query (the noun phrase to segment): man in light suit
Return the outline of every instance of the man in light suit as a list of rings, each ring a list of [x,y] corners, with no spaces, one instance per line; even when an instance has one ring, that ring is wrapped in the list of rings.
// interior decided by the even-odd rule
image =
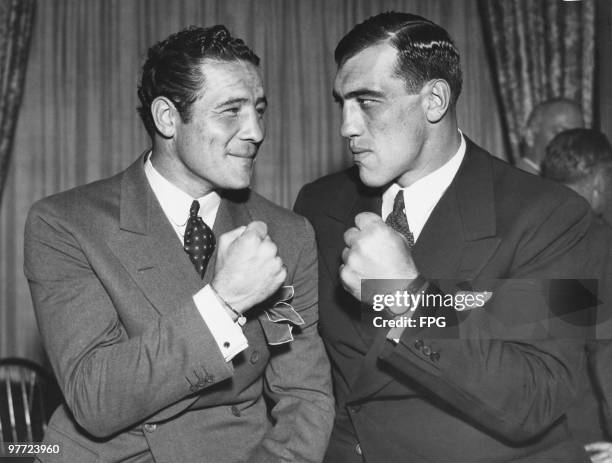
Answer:
[[[140,113],[153,142],[152,150],[145,152],[127,170],[115,176],[43,199],[31,208],[25,234],[25,268],[43,341],[67,402],[51,418],[44,442],[61,444],[60,456],[38,455],[41,461],[89,462],[100,461],[211,462],[319,462],[323,457],[334,417],[329,366],[317,328],[317,278],[313,231],[305,219],[273,204],[248,189],[255,157],[264,136],[265,97],[256,56],[240,39],[233,38],[222,25],[205,29],[192,27],[169,37],[150,48],[139,85]]]
[[[589,262],[582,262],[592,215],[585,201],[565,188],[527,174],[491,156],[459,131],[455,112],[462,81],[458,51],[445,29],[419,16],[392,12],[381,14],[358,25],[341,40],[334,54],[338,67],[333,92],[342,112],[341,135],[347,139],[356,167],[318,180],[302,188],[294,209],[309,218],[315,229],[319,252],[320,330],[331,360],[337,408],[334,428],[325,461],[332,463],[365,462],[371,463],[526,462],[588,462],[585,451],[570,436],[563,417],[576,392],[576,374],[584,359],[572,324],[552,318],[540,287],[549,278],[578,277]],[[484,307],[464,312],[443,306],[426,307],[416,304],[407,309],[392,298],[395,293],[483,297]],[[407,326],[374,325],[368,298],[360,311],[361,281],[386,278],[386,295],[393,296],[381,313],[385,322],[412,320]],[[440,326],[423,324],[434,315]]]

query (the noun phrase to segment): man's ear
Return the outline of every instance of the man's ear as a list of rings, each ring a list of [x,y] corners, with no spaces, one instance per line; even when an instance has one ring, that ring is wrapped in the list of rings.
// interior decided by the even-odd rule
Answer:
[[[449,84],[443,79],[435,79],[426,83],[423,89],[425,92],[425,111],[427,119],[430,123],[437,123],[442,119],[448,110],[451,104],[451,92]]]
[[[176,122],[179,114],[173,103],[167,98],[163,96],[159,96],[152,101],[151,108],[151,114],[157,130],[164,138],[172,138],[175,134]]]

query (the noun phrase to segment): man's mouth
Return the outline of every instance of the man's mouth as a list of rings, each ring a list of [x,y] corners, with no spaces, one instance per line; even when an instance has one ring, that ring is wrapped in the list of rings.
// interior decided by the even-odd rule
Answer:
[[[363,154],[363,153],[371,151],[368,147],[360,145],[357,145],[353,143],[349,143],[349,148],[351,152],[355,155]]]
[[[371,150],[364,148],[357,147],[355,148],[351,148],[351,151],[353,155],[353,158],[354,162],[358,162],[366,158],[371,152]]]
[[[253,152],[250,151],[242,153],[228,153],[229,156],[235,157],[243,159],[247,159],[254,160],[256,156],[257,153],[254,149]]]

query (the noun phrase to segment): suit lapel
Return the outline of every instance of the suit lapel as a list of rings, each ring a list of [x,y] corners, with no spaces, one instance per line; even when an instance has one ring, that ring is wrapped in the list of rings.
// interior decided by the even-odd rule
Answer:
[[[427,279],[445,279],[458,280],[475,278],[489,260],[502,240],[496,235],[493,179],[489,155],[485,153],[466,138],[467,145],[465,158],[455,178],[434,209],[425,225],[413,250],[413,256],[418,269]],[[386,342],[386,331],[378,329],[370,348],[365,357],[362,367],[353,384],[350,400],[358,400],[376,393],[394,379],[392,373],[387,373],[378,358]],[[406,328],[407,336],[416,335],[418,328]]]
[[[162,315],[172,311],[174,307],[184,304],[201,286],[201,281],[183,250],[180,240],[162,210],[144,174],[144,156],[142,156],[124,172],[121,185],[119,232],[109,245],[156,311]]]
[[[414,259],[421,273],[431,279],[470,279],[476,277],[502,240],[496,234],[496,221],[494,197],[494,190],[491,161],[488,155],[466,138],[467,147],[465,158],[455,178],[432,212],[413,250]]]

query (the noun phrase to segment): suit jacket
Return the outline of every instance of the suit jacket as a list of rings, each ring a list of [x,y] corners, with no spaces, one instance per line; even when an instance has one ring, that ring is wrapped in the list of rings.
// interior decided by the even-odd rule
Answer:
[[[355,214],[365,211],[380,213],[382,191],[364,187],[355,168],[320,179],[302,188],[294,209],[308,218],[315,228],[319,251],[320,330],[330,357],[337,404],[337,416],[326,460],[333,463],[356,461],[377,462],[478,462],[539,461],[574,462],[589,461],[581,447],[570,439],[563,417],[576,392],[577,372],[584,360],[583,342],[549,339],[539,320],[550,319],[547,306],[536,299],[515,305],[512,288],[522,281],[508,280],[485,310],[474,311],[442,337],[440,328],[406,328],[397,346],[386,338],[387,329],[374,329],[360,318],[359,304],[340,287],[338,272],[345,230],[353,225]],[[497,159],[467,140],[467,151],[459,171],[432,212],[412,252],[417,267],[426,278],[476,282],[491,279],[532,279],[576,277],[589,265],[584,253],[591,216],[587,203],[568,189],[518,170]],[[526,323],[512,327],[514,317]],[[509,323],[494,323],[496,317]]]
[[[212,258],[202,282],[155,197],[144,174],[142,155],[131,167],[116,176],[43,199],[32,207],[27,220],[25,235],[25,273],[29,281],[42,340],[67,402],[51,418],[44,442],[62,444],[62,454],[57,461],[75,462],[102,461],[211,462],[313,462],[322,460],[334,417],[329,366],[318,331],[316,256],[313,232],[306,220],[249,191],[223,195],[213,230],[216,236],[253,220],[265,221],[288,271],[286,284],[295,286],[295,294],[290,303],[305,321],[302,326],[293,326],[293,342],[277,345],[277,333],[289,331],[289,324],[272,324],[265,311],[273,305],[272,299],[251,310],[243,330],[250,346],[227,364],[196,307],[191,297],[212,279],[216,252]],[[56,461],[50,456],[39,455],[43,461]]]
[[[599,440],[611,440],[612,433],[612,302],[612,228],[606,221],[597,220],[592,230],[597,247],[597,255],[604,260],[604,270],[600,283],[602,303],[599,308],[597,322],[597,338],[588,344],[589,373],[593,383],[594,394],[599,399],[598,408],[603,429],[607,432]],[[582,402],[587,402],[589,395],[585,399],[578,401],[570,416],[570,424],[574,422],[583,424],[588,421],[584,419],[584,409],[588,407]],[[595,431],[603,432],[597,429],[587,435],[592,439],[591,434],[596,435]]]

